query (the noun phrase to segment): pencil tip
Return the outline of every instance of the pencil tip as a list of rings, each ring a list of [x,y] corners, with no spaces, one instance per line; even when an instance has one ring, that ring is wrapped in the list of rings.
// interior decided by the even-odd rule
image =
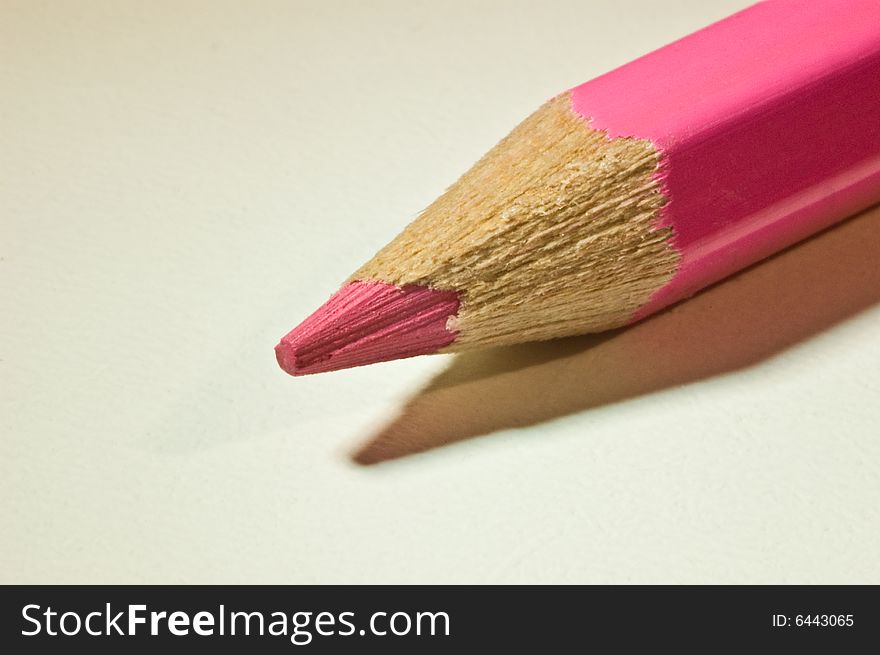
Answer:
[[[350,282],[337,292],[315,312],[285,336],[275,348],[276,357],[281,368],[292,375],[303,375],[340,369],[435,352],[455,340],[457,333],[446,328],[447,320],[458,312],[460,295],[454,291],[443,291],[415,285],[400,287],[381,282]]]

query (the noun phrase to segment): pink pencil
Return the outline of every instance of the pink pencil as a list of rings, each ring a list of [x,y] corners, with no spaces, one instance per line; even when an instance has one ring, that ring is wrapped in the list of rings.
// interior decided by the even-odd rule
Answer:
[[[643,318],[880,200],[880,0],[772,0],[760,3],[552,99],[524,121],[344,284],[321,308],[283,338],[275,349],[281,367],[295,376],[405,357],[580,334],[618,327]]]

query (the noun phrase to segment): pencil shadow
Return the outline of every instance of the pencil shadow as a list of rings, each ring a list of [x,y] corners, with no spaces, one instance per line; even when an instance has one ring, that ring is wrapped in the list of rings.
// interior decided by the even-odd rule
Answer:
[[[371,465],[505,429],[523,427],[747,367],[770,357],[880,302],[880,206],[876,206],[817,236],[702,292],[692,299],[630,327],[606,333],[455,355],[449,367],[406,403],[397,417],[350,455],[355,463]]]

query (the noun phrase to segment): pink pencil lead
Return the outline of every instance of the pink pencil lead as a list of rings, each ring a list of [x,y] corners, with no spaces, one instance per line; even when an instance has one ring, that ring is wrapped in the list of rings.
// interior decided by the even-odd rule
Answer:
[[[347,368],[389,360],[433,353],[456,340],[456,332],[447,329],[447,320],[458,312],[459,294],[453,291],[442,291],[414,285],[400,287],[380,282],[358,282],[346,284],[307,319],[281,339],[275,350],[279,365],[287,372],[295,376]]]

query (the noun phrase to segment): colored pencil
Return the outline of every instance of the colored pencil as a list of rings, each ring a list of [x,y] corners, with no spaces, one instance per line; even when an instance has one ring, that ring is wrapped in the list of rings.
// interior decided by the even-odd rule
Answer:
[[[771,0],[756,5],[553,98],[514,129],[341,287],[323,306],[283,338],[275,350],[280,366],[295,376],[405,357],[554,338],[615,328],[637,321],[880,200],[880,0]]]

